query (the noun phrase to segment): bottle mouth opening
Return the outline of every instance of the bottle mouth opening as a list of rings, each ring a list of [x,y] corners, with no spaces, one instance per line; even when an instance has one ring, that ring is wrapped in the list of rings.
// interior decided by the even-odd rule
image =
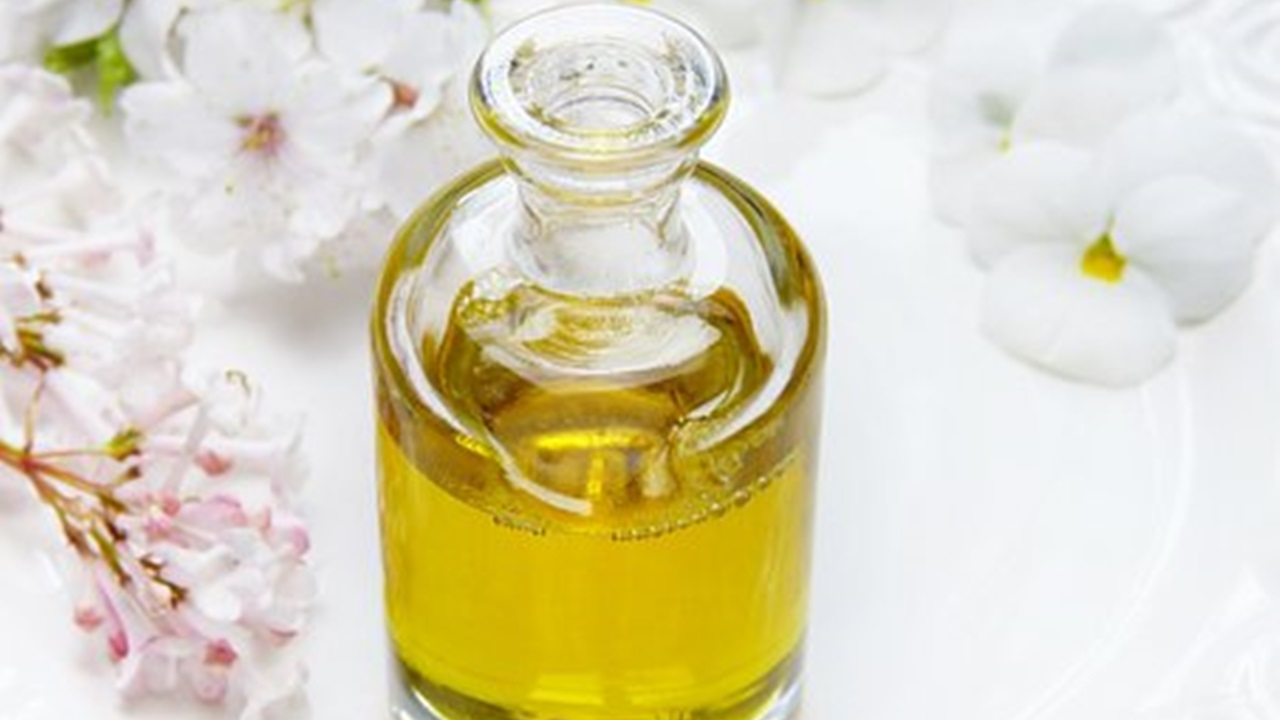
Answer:
[[[727,108],[727,82],[720,60],[706,40],[689,27],[660,13],[631,6],[585,4],[561,7],[534,15],[500,33],[478,60],[472,86],[472,106],[481,125],[500,144],[511,148],[548,151],[582,161],[615,161],[671,150],[697,148],[719,126]]]

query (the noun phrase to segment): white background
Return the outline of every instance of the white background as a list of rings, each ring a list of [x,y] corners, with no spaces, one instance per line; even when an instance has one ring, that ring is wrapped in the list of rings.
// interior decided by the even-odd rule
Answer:
[[[1269,249],[1249,294],[1211,325],[1185,334],[1177,363],[1142,389],[1110,392],[1067,383],[1009,360],[980,336],[975,325],[982,275],[968,260],[961,237],[933,220],[926,198],[924,79],[908,69],[865,97],[831,105],[779,98],[736,113],[712,156],[755,182],[774,199],[806,238],[824,273],[831,309],[826,413],[806,720],[980,720],[1280,717],[1280,527],[1275,483],[1280,413],[1279,272]],[[307,500],[322,598],[301,648],[310,667],[312,716],[321,720],[386,718],[385,659],[376,532],[372,413],[366,320],[371,276],[359,274],[305,288],[259,288],[231,295],[215,273],[184,278],[215,291],[194,354],[203,365],[244,368],[266,386],[273,408],[306,414],[306,450],[313,468]],[[50,567],[47,519],[12,493],[0,498],[0,720],[214,717],[187,707],[153,703],[126,710],[118,702],[98,645],[81,637],[70,622],[70,604]]]

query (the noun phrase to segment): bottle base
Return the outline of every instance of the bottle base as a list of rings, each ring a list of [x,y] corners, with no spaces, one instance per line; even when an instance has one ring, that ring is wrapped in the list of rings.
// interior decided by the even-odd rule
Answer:
[[[598,716],[592,715],[589,708],[550,710],[544,715],[521,708],[497,706],[430,682],[407,667],[397,658],[392,658],[390,720],[798,720],[802,694],[799,652],[779,665],[737,698],[719,706],[691,709],[668,708],[637,711],[624,717],[609,710]]]

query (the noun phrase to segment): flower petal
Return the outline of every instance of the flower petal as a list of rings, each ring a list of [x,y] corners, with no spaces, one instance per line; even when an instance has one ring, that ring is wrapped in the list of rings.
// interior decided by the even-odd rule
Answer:
[[[953,8],[954,0],[860,0],[856,4],[872,17],[885,45],[895,53],[911,53],[923,50],[936,40],[945,28]],[[817,0],[821,2],[831,2],[834,0]]]
[[[1019,112],[1012,131],[1015,142],[1035,140],[1052,140],[1092,148],[1100,146],[1122,121],[1166,99],[1134,90],[1134,79],[1111,69],[1083,69],[1048,74],[1029,96]]]
[[[1263,151],[1257,144],[1223,121],[1207,116],[1184,112],[1156,112],[1152,111],[1133,118],[1117,129],[1103,150],[1100,183],[1105,184],[1108,195],[1117,199],[1153,181],[1173,175],[1195,175],[1236,190],[1249,198],[1248,214],[1251,222],[1264,231],[1275,221],[1275,198],[1278,192],[1275,174]]]
[[[233,3],[205,12],[190,14],[180,23],[179,30],[186,42],[183,58],[187,77],[209,103],[232,115],[255,115],[277,109],[278,97],[292,85],[296,65],[307,55],[311,46],[309,34],[297,17],[243,3]]]
[[[944,47],[931,83],[928,109],[936,145],[943,154],[964,154],[977,151],[995,152],[1007,143],[1017,112],[1036,84],[1042,63],[1043,52],[1026,38],[1040,35],[1032,29],[1000,19],[985,18],[986,22],[967,24],[950,35]]]
[[[457,117],[465,111],[447,100],[435,114],[421,122],[401,125],[388,123],[375,137],[372,158],[372,186],[368,194],[375,207],[385,205],[400,219],[406,218],[422,201],[459,173],[493,155],[492,146],[472,126]]]
[[[1170,99],[1178,87],[1179,77],[1178,61],[1172,42],[1156,20],[1128,6],[1120,5],[1100,5],[1087,12],[1064,31],[1051,53],[1045,75],[1019,112],[1014,130],[1017,137],[1052,139],[1087,146],[1097,146],[1123,120],[1145,109],[1159,106]]]
[[[1117,210],[1112,233],[1117,250],[1128,258],[1130,266],[1138,266],[1161,286],[1171,301],[1176,317],[1181,321],[1199,321],[1213,315],[1237,296],[1248,283],[1258,237],[1242,208],[1245,198],[1231,189],[1194,176],[1174,176],[1144,186],[1124,199]]]
[[[318,48],[329,59],[350,72],[368,72],[381,66],[402,28],[402,22],[414,9],[414,3],[409,0],[376,0],[368,2],[351,2],[347,0],[312,0],[310,14]]]
[[[1129,269],[1120,283],[1103,282],[1085,275],[1080,269],[1081,251],[1064,247],[1027,248],[1002,260],[988,277],[982,310],[982,326],[989,339],[1015,356],[1069,378],[1113,386],[1134,385],[1150,377],[1169,362],[1176,349],[1176,328],[1159,288],[1139,270]]]
[[[50,43],[55,46],[70,44],[94,38],[104,34],[119,20],[124,7],[124,0],[75,0],[71,2],[64,2],[55,6],[51,26]]]
[[[11,63],[20,62],[33,63],[38,62],[40,47],[46,38],[42,37],[38,14],[41,4],[35,0],[7,0],[0,4],[0,63]]]
[[[119,29],[119,36],[122,47],[130,63],[143,79],[155,80],[177,75],[176,63],[170,52],[170,35],[182,9],[182,0],[133,0],[126,7]]]
[[[441,99],[444,86],[454,75],[464,74],[480,47],[467,47],[455,31],[451,16],[440,12],[424,11],[404,19],[400,38],[390,50],[383,66],[383,72],[388,78],[412,88],[417,93],[409,113],[416,118],[424,117],[436,109]]]
[[[1178,60],[1170,37],[1158,20],[1130,5],[1119,3],[1108,3],[1094,6],[1080,16],[1062,32],[1052,50],[1049,59],[1049,71],[1095,68],[1123,72],[1131,76],[1134,90],[1147,92],[1160,97],[1166,97],[1174,92],[1178,85]]]
[[[1107,219],[1106,207],[1086,182],[1092,159],[1088,153],[1066,146],[1047,143],[1036,143],[1017,147],[991,164],[974,185],[972,199],[965,224],[972,253],[981,264],[989,267],[1005,255],[1030,243],[1068,244],[1082,248],[1103,232]]]
[[[387,85],[372,78],[337,72],[332,65],[319,60],[304,63],[293,72],[285,106],[280,113],[287,137],[287,144],[328,155],[353,156],[358,143],[367,139],[381,119],[387,114],[392,102],[391,92]]]
[[[934,212],[942,221],[958,226],[965,222],[973,202],[975,187],[979,179],[991,171],[991,167],[1000,161],[1001,155],[995,151],[974,150],[970,152],[936,156],[931,163],[929,177],[931,199]]]
[[[783,79],[785,86],[802,93],[823,97],[847,95],[865,90],[881,78],[887,69],[887,51],[882,38],[868,28],[856,5],[834,0],[806,1],[797,12]]]
[[[125,132],[131,146],[142,155],[155,157],[180,172],[191,177],[202,177],[219,167],[235,154],[240,135],[239,130],[229,118],[218,116],[207,107],[197,92],[186,84],[166,82],[162,83],[142,83],[129,87],[121,97],[120,104],[125,114]]]

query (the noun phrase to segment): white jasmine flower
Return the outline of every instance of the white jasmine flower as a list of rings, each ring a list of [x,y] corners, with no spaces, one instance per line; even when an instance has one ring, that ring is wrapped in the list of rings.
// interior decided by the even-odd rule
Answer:
[[[952,10],[953,0],[804,0],[800,3],[782,79],[786,86],[804,93],[820,96],[837,96],[861,91],[872,85],[886,72],[893,58],[922,50],[934,41],[945,27]]]
[[[977,181],[965,230],[976,260],[990,271],[983,307],[983,328],[995,342],[1017,356],[1072,378],[1112,385],[1139,383],[1164,366],[1174,354],[1177,324],[1205,321],[1237,297],[1249,280],[1255,249],[1274,224],[1275,177],[1257,146],[1220,121],[1180,113],[1148,113],[1126,122],[1095,153],[1055,141],[1022,142],[987,168]]]
[[[345,73],[315,54],[307,30],[291,16],[259,9],[249,4],[235,4],[184,16],[177,29],[184,43],[180,77],[131,85],[121,99],[129,142],[138,154],[151,159],[173,173],[156,192],[168,201],[174,219],[197,244],[213,250],[237,249],[259,259],[270,272],[284,279],[300,280],[303,266],[322,244],[337,241],[359,209],[362,176],[360,162],[363,145],[392,105],[391,90],[371,78]]]
[[[935,205],[941,216],[955,222],[962,216],[976,175],[1001,154],[1029,140],[1052,140],[1086,148],[1096,147],[1120,121],[1144,110],[1167,103],[1179,87],[1178,59],[1172,42],[1158,21],[1127,5],[1092,6],[1052,40],[1024,24],[992,22],[956,34],[944,50],[930,98],[931,119],[937,137],[931,178]]]

